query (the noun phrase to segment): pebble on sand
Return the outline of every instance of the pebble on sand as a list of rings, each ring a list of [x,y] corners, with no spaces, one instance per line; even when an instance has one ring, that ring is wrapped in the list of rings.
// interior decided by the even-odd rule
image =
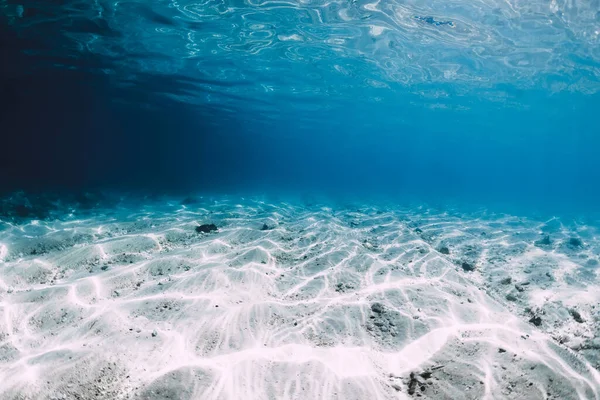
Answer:
[[[529,321],[531,323],[536,326],[541,326],[542,322],[542,321],[541,317],[537,316],[533,316]]]
[[[461,266],[464,271],[471,272],[475,270],[475,266],[467,262],[463,262]]]
[[[215,224],[203,224],[195,227],[195,231],[198,233],[208,233],[219,230]]]
[[[371,310],[375,313],[380,314],[384,312],[385,311],[384,306],[380,303],[376,302],[371,305]]]
[[[584,323],[585,322],[578,311],[574,309],[569,309],[569,313],[573,318],[576,322],[580,323]]]
[[[517,297],[512,294],[508,293],[510,294],[507,294],[505,298],[507,299],[505,300],[512,301],[516,301],[518,300]]]

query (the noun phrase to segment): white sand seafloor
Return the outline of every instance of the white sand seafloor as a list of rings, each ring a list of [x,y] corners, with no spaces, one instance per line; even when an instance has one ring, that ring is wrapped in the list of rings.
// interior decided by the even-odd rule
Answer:
[[[500,214],[382,206],[330,207],[221,197],[181,206],[180,200],[155,200],[133,207],[115,207],[39,220],[2,222],[0,229],[0,399],[7,399],[439,399],[600,399],[600,229],[586,225],[566,224],[559,219],[540,221]],[[196,225],[216,223],[218,232],[197,233]]]

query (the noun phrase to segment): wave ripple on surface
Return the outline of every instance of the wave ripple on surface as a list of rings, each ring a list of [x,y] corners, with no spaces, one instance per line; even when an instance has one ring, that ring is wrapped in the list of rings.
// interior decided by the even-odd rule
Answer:
[[[271,1],[252,0],[235,2],[172,0],[151,3],[139,1],[98,1],[87,3],[69,0],[62,7],[38,2],[0,3],[11,23],[25,35],[49,36],[49,31],[66,35],[72,41],[71,45],[50,46],[43,51],[57,56],[66,66],[82,56],[96,55],[112,62],[110,66],[100,66],[104,72],[130,84],[142,73],[192,78],[204,96],[178,94],[187,101],[226,102],[237,95],[250,99],[275,93],[284,98],[300,95],[342,97],[349,98],[358,93],[374,101],[383,97],[382,88],[442,101],[451,95],[476,94],[491,101],[517,96],[522,89],[540,89],[551,93],[564,92],[597,93],[600,88],[600,14],[597,1],[456,1]]]

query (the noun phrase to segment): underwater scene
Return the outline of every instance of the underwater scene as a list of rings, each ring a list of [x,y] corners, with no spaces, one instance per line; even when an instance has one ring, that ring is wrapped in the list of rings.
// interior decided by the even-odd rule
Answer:
[[[0,0],[0,399],[15,400],[251,400],[499,399],[540,400],[600,399],[600,0]]]

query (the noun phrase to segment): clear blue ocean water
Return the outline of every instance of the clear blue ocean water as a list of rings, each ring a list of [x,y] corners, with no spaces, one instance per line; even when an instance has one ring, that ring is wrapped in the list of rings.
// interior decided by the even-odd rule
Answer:
[[[67,190],[101,188],[136,191],[318,195],[465,203],[526,212],[595,214],[600,196],[600,3],[596,1],[461,1],[211,1],[0,1],[2,36],[2,155],[0,172],[4,190]]]
[[[0,400],[125,400],[378,400],[413,399],[600,400],[600,0],[0,0]]]

